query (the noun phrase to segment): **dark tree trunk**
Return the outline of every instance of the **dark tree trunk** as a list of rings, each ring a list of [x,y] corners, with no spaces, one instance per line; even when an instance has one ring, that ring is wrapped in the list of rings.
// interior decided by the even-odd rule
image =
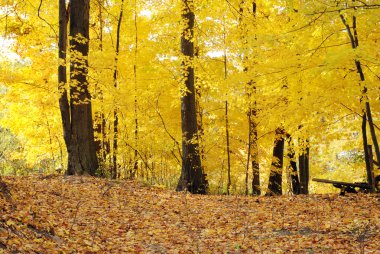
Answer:
[[[252,171],[253,178],[252,179],[252,195],[261,195],[260,182],[259,164],[258,157],[258,147],[257,140],[258,142],[257,121],[256,120],[257,116],[256,103],[255,101],[253,107],[250,107],[250,112],[248,117],[249,123],[249,134],[250,150]],[[256,90],[254,86],[253,88],[255,90]]]
[[[59,31],[58,54],[60,62],[58,68],[58,89],[60,94],[59,101],[59,106],[60,108],[64,139],[66,146],[68,154],[70,154],[70,141],[71,137],[70,116],[70,108],[68,99],[67,84],[67,76],[66,65],[67,59],[66,55],[67,51],[67,28],[69,17],[69,6],[67,10],[66,7],[65,0],[59,0]]]
[[[181,38],[181,51],[183,55],[183,60],[181,66],[181,70],[184,81],[185,88],[181,99],[182,143],[182,166],[181,175],[177,187],[177,191],[181,191],[186,190],[192,193],[205,194],[207,189],[207,183],[202,168],[199,148],[196,110],[193,61],[194,59],[194,46],[193,42],[194,34],[194,28],[195,16],[193,11],[194,7],[194,4],[192,0],[183,0],[182,19],[184,21],[185,25]]]
[[[89,0],[72,0],[70,10],[70,40],[71,56],[70,75],[71,79],[70,86],[70,101],[71,123],[71,133],[69,161],[67,174],[86,174],[95,175],[98,165],[94,140],[91,98],[88,88],[88,83],[87,79],[88,67],[89,35]]]
[[[284,146],[284,130],[281,128],[277,128],[275,132],[275,138],[273,152],[273,157],[271,167],[270,178],[269,176],[268,190],[266,195],[281,195],[282,193],[282,170],[283,166]]]
[[[229,132],[228,113],[228,102],[226,99],[225,104],[225,116],[226,134],[226,143],[227,161],[227,195],[231,194],[230,193],[231,183],[231,168],[230,149],[230,141]]]
[[[370,161],[369,162],[370,168],[369,173],[367,170],[367,180],[368,184],[371,188],[370,190],[371,192],[375,192],[376,190],[376,183],[374,175],[374,164],[373,157],[372,146],[370,145],[368,145],[368,156]]]
[[[291,137],[289,134],[288,139],[288,157],[290,162],[290,166],[291,170],[290,175],[292,191],[294,195],[300,194],[300,184],[298,176],[296,158],[294,149],[294,145]]]
[[[367,133],[366,124],[367,122],[366,115],[367,114],[363,113],[362,122],[362,127],[363,143],[365,160],[367,177],[367,181],[368,183],[371,187],[371,191],[374,191],[375,189],[375,184],[373,172],[373,161],[372,148],[369,144],[368,146],[367,137]]]
[[[112,162],[113,162],[111,174],[112,179],[116,179],[117,178],[118,168],[117,158],[118,152],[118,125],[119,121],[118,110],[117,102],[115,102],[113,116],[114,117],[113,124],[113,130],[114,134],[113,143],[113,149]],[[121,4],[118,21],[117,25],[116,38],[115,60],[114,65],[115,63],[113,76],[114,86],[114,87],[117,92],[118,86],[118,63],[120,44],[120,36],[121,24],[123,16],[123,12],[124,0],[121,0]]]
[[[300,188],[300,194],[308,194],[309,176],[309,148],[308,141],[306,141],[306,144],[304,144],[304,149],[305,149],[301,155],[300,153],[299,160],[299,168]],[[304,142],[301,141],[300,143],[303,144]]]

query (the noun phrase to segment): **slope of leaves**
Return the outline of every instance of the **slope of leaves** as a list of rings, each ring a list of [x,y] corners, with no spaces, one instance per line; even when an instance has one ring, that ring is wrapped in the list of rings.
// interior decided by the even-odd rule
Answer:
[[[29,177],[3,177],[9,191],[2,188],[0,192],[0,253],[239,253],[376,253],[380,248],[380,215],[379,196],[358,194],[345,196],[325,195],[265,197],[197,196],[150,187],[131,181],[111,181],[86,177],[33,176]]]

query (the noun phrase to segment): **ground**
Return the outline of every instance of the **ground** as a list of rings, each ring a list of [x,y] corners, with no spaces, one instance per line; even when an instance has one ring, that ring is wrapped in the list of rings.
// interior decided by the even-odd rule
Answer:
[[[0,253],[240,253],[379,253],[380,247],[380,196],[376,194],[349,194],[345,196],[339,196],[335,194],[324,195],[265,197],[219,196],[205,196],[180,193],[155,187],[149,187],[135,181],[113,181],[88,177],[36,176],[3,178],[9,192],[4,187],[0,188]]]

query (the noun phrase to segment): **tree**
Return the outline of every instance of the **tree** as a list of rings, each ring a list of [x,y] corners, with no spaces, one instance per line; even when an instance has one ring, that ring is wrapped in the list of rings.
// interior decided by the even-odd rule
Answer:
[[[95,175],[98,165],[94,136],[92,114],[91,96],[88,87],[88,82],[87,78],[88,68],[89,36],[89,0],[72,0],[70,4],[70,79],[70,136],[68,158],[68,165],[67,174],[86,174]]]
[[[193,10],[194,8],[194,2],[191,0],[183,0],[182,17],[185,24],[182,32],[181,41],[181,52],[183,55],[183,59],[181,65],[181,71],[184,84],[182,88],[181,105],[182,149],[182,166],[181,175],[177,187],[177,191],[181,191],[186,190],[192,193],[201,194],[205,194],[207,187],[205,176],[202,169],[200,152],[199,148],[197,120],[195,96],[195,88],[194,84],[195,78],[193,62],[194,58],[194,44],[193,40],[194,36],[194,29],[195,15]]]
[[[365,157],[367,176],[367,180],[370,186],[372,186],[372,191],[374,191],[374,181],[370,163],[369,162],[373,158],[369,158],[366,129],[366,121],[368,121],[373,144],[374,145],[377,161],[380,161],[380,151],[375,131],[368,94],[368,88],[365,83],[365,77],[364,73],[360,59],[356,58],[354,60],[357,72],[359,75],[361,84],[360,85],[362,88],[360,102],[362,105],[363,116],[362,119],[362,130],[364,151]],[[352,16],[352,26],[350,27],[344,15],[339,10],[339,15],[343,24],[344,25],[350,40],[351,46],[354,50],[359,47],[359,43],[357,27],[356,7],[354,7],[354,13]],[[353,6],[354,6],[356,0],[352,0]]]
[[[119,121],[119,113],[118,106],[114,104],[113,117],[114,117],[113,122],[113,129],[114,135],[113,140],[113,144],[112,167],[111,176],[114,180],[115,179],[117,178],[118,168],[117,158],[118,152],[118,143]],[[113,76],[114,87],[116,91],[118,87],[118,78],[119,74],[118,67],[118,61],[120,50],[120,37],[121,23],[123,18],[123,14],[124,0],[122,0],[121,3],[119,16],[117,25],[116,38],[115,60],[115,64]],[[117,103],[116,101],[115,104]]]
[[[269,176],[268,190],[267,195],[281,195],[282,193],[282,169],[283,165],[284,147],[284,130],[281,128],[277,128],[275,131],[275,138],[273,152],[273,157],[271,165],[270,178]]]

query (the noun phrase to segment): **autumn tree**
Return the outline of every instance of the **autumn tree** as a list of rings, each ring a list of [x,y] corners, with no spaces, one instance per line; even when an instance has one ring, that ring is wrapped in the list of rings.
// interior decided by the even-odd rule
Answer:
[[[64,86],[66,82],[65,64],[66,52],[66,27],[68,15],[66,13],[65,1],[60,1],[60,37],[59,58],[63,60],[63,64],[59,68],[59,82],[61,93],[60,102],[60,106],[66,144],[68,152],[68,163],[67,174],[86,174],[95,175],[98,165],[94,140],[92,113],[91,98],[88,88],[88,81],[87,77],[88,69],[89,33],[89,0],[71,0],[69,9],[70,19],[70,102],[67,101],[66,90]],[[70,120],[70,125],[67,121]]]
[[[183,55],[183,59],[181,65],[181,70],[183,83],[181,88],[182,92],[181,101],[181,115],[182,137],[182,166],[181,175],[178,183],[177,190],[178,191],[186,190],[192,193],[205,194],[207,187],[205,176],[202,169],[200,152],[199,148],[198,133],[195,93],[195,87],[194,83],[195,79],[194,68],[194,26],[195,21],[194,6],[194,2],[191,0],[183,0],[182,17],[184,24],[181,39],[181,52]]]
[[[368,121],[373,144],[375,149],[375,154],[378,162],[380,159],[380,151],[376,134],[372,115],[370,102],[368,96],[368,88],[365,82],[365,76],[362,63],[360,59],[356,58],[355,57],[354,61],[357,73],[359,74],[361,91],[360,103],[362,104],[362,130],[363,142],[366,166],[367,176],[367,180],[370,186],[372,186],[372,190],[374,190],[374,180],[372,172],[370,163],[369,163],[372,158],[369,158],[368,145],[366,130],[366,122]],[[351,27],[348,23],[347,18],[339,9],[339,16],[346,30],[349,37],[350,43],[353,50],[357,49],[359,46],[359,39],[357,25],[358,27],[356,13],[357,8],[363,6],[356,6],[356,1],[352,0],[352,7],[354,12],[352,15],[352,23]]]

